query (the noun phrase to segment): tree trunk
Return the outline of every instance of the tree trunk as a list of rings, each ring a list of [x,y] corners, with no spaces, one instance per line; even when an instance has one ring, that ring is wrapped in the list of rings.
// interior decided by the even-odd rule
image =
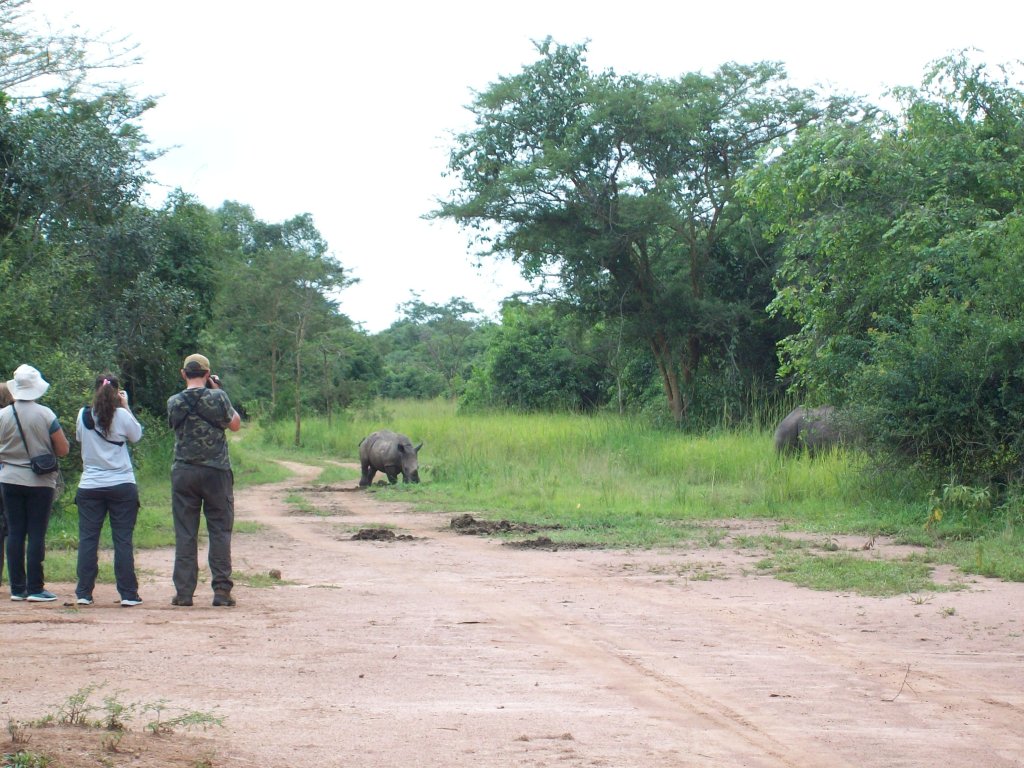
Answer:
[[[700,364],[703,348],[699,337],[692,333],[687,339],[685,354],[680,355],[680,368],[682,372],[683,386],[680,406],[683,421],[688,420],[689,405],[692,400],[696,374]]]
[[[277,385],[277,374],[278,350],[275,344],[271,349],[270,360],[270,377],[271,399],[270,410],[272,419],[276,409]]]
[[[297,447],[301,446],[301,394],[302,372],[301,356],[304,337],[305,316],[300,318],[296,334],[295,367],[295,430],[294,445]]]
[[[650,340],[652,352],[662,378],[663,387],[674,422],[678,427],[683,424],[685,417],[685,407],[677,371],[675,365],[674,357],[671,353],[670,347],[664,336],[660,334]]]
[[[328,353],[326,349],[322,349],[323,359],[323,382],[326,414],[328,427],[332,425],[332,401],[330,387],[328,360]]]

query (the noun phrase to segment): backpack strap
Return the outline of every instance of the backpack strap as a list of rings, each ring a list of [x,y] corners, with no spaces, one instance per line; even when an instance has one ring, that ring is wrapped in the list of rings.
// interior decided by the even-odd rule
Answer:
[[[196,411],[197,406],[202,399],[206,390],[204,387],[196,397],[192,398],[186,394],[189,390],[184,391],[181,395],[188,403],[188,411],[177,423],[169,425],[176,431],[190,416],[195,416],[205,421],[216,429],[224,430],[223,427],[215,423],[201,413]]]
[[[105,436],[103,432],[96,428],[95,423],[91,409],[91,406],[87,405],[82,408],[81,416],[83,424],[87,429],[95,432],[100,438],[109,443],[119,446],[124,446],[126,442],[111,440]]]

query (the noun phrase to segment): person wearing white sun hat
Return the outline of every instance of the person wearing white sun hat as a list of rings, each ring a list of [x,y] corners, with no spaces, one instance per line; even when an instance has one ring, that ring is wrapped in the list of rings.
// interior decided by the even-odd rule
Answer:
[[[3,509],[3,500],[2,493],[0,493],[0,586],[4,583],[4,575],[5,570],[4,566],[6,557],[6,541],[7,527],[6,516]],[[0,382],[0,409],[5,407],[13,401],[5,380]]]
[[[57,597],[45,589],[43,563],[45,555],[45,539],[58,475],[56,471],[40,474],[33,467],[32,458],[48,453],[60,458],[68,454],[69,443],[54,411],[36,402],[50,387],[37,369],[29,365],[21,365],[15,370],[13,378],[5,383],[14,402],[0,410],[0,492],[8,525],[6,554],[11,596],[13,601],[51,602]]]

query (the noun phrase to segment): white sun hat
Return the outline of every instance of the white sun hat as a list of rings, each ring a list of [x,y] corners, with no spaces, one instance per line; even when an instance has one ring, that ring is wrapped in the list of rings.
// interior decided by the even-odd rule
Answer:
[[[50,385],[42,377],[38,369],[26,364],[22,364],[15,370],[13,379],[7,381],[8,388],[14,400],[35,400],[45,394]]]

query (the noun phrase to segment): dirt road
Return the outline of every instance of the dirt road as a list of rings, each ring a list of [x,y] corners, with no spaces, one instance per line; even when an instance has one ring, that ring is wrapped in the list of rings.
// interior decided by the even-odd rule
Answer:
[[[284,583],[270,588],[236,587],[237,608],[212,608],[208,585],[201,584],[194,609],[171,607],[170,551],[141,552],[139,566],[147,571],[141,607],[121,609],[111,585],[100,585],[92,608],[0,602],[0,718],[21,720],[43,716],[81,687],[96,682],[126,702],[166,701],[172,708],[214,713],[225,723],[189,747],[211,766],[587,766],[691,766],[789,768],[887,766],[1024,766],[1024,585],[972,579],[964,590],[925,597],[869,598],[801,589],[755,572],[756,554],[728,546],[698,551],[518,550],[493,539],[454,533],[443,513],[414,513],[350,488],[300,492],[326,514],[290,512],[284,497],[313,482],[316,469],[290,464],[296,475],[286,483],[244,490],[237,497],[238,519],[261,522],[261,531],[235,536],[235,569],[244,576],[280,569]],[[353,530],[384,526],[412,540],[352,541]],[[65,601],[73,598],[73,584],[50,585]],[[136,747],[133,765],[155,765]],[[34,732],[32,745],[44,747],[46,732]],[[870,555],[886,556],[883,542]]]

